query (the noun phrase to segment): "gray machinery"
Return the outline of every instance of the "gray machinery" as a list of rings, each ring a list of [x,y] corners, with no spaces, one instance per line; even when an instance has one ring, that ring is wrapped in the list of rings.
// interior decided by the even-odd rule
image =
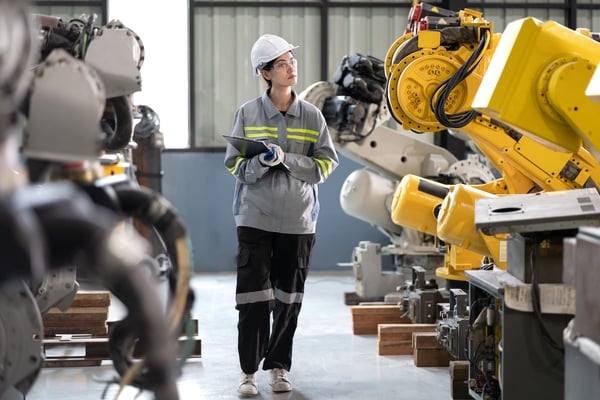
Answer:
[[[468,300],[468,293],[461,289],[457,288],[449,289],[449,309],[441,311],[436,330],[438,334],[438,341],[455,359],[464,360],[468,359],[467,354],[468,342],[467,342],[470,326]]]
[[[35,75],[32,85],[23,144],[23,152],[28,161],[56,162],[61,165],[67,163],[98,163],[99,149],[107,151],[124,149],[130,142],[133,131],[133,109],[129,99],[130,95],[141,90],[141,69],[144,59],[144,48],[139,36],[116,20],[102,27],[93,26],[95,17],[89,17],[85,24],[78,22],[67,22],[48,16],[38,16],[42,59],[34,68]],[[71,110],[76,105],[78,112],[74,115]],[[38,172],[32,179],[37,180],[42,173]],[[52,108],[47,107],[49,101],[56,106]],[[81,43],[88,43],[87,48]]]
[[[356,280],[356,294],[363,299],[384,298],[387,294],[396,292],[405,282],[405,275],[410,277],[412,265],[419,265],[426,269],[428,278],[434,276],[435,268],[443,264],[443,256],[434,237],[395,224],[391,219],[390,213],[392,200],[397,184],[404,175],[411,174],[438,179],[446,183],[484,183],[494,179],[493,172],[474,154],[465,160],[459,160],[447,150],[423,139],[419,135],[399,129],[393,129],[384,125],[390,116],[383,94],[385,79],[383,75],[383,62],[373,57],[357,54],[345,57],[334,77],[334,82],[316,82],[303,91],[299,96],[319,107],[328,121],[328,125],[338,152],[367,167],[353,172],[346,178],[340,193],[340,203],[344,212],[376,227],[389,238],[391,243],[385,246],[363,241],[353,250],[351,263]],[[381,260],[385,256],[394,257],[395,271],[384,271]]]
[[[576,293],[575,305],[576,313],[563,333],[563,340],[565,351],[565,399],[574,400],[594,399],[600,391],[600,318],[597,310],[600,309],[600,295],[597,284],[600,280],[600,260],[598,256],[600,249],[600,229],[596,227],[585,227],[580,229],[576,236],[565,240],[565,264],[564,279],[565,283],[573,287]]]
[[[95,16],[85,17],[79,20],[66,22],[59,18],[46,15],[35,15],[39,34],[39,45],[40,61],[33,67],[34,75],[30,90],[22,143],[22,152],[25,157],[32,181],[40,184],[50,181],[70,179],[81,182],[89,177],[98,178],[102,175],[99,165],[102,159],[99,150],[107,151],[124,148],[129,144],[132,132],[132,116],[128,96],[142,89],[140,71],[144,58],[144,48],[139,36],[116,20],[102,27],[94,26]],[[76,268],[66,265],[60,272],[45,276],[35,293],[42,313],[54,305],[65,311],[80,286],[76,280]],[[105,117],[107,108],[111,110],[110,118]]]
[[[181,363],[177,361],[176,342],[185,315],[191,305],[188,289],[189,258],[185,228],[168,202],[153,193],[136,188],[118,179],[99,180],[95,167],[101,150],[119,148],[130,140],[132,131],[128,95],[140,88],[139,67],[144,55],[133,33],[116,22],[97,29],[92,19],[67,23],[53,17],[38,17],[36,33],[24,0],[0,0],[0,177],[0,247],[4,259],[0,282],[0,399],[22,399],[35,381],[43,362],[42,340],[44,336],[41,315],[51,306],[68,307],[77,289],[75,269],[85,270],[118,298],[128,310],[127,329],[117,327],[109,339],[114,366],[124,379],[120,382],[154,392],[157,399],[174,400],[178,398],[176,379]],[[136,217],[153,226],[162,234],[174,265],[169,274],[169,283],[177,287],[168,316],[156,287],[156,282],[144,265],[148,257],[148,244],[141,236],[115,228],[129,217]],[[140,371],[132,371],[132,348],[138,340],[146,345]],[[57,171],[68,171],[89,179],[56,181]],[[19,154],[19,135],[23,152]]]
[[[600,391],[600,319],[598,311],[600,307],[600,294],[597,284],[600,280],[600,260],[598,256],[600,252],[600,229],[593,227],[586,227],[579,229],[577,236],[565,240],[565,252],[563,277],[564,283],[573,287],[576,292],[576,315],[569,323],[563,334],[563,339],[565,350],[565,398],[575,400],[591,399],[597,396]],[[600,68],[597,67],[585,92],[586,96],[596,103],[600,103]]]
[[[564,240],[575,236],[579,227],[600,225],[600,195],[596,189],[575,189],[573,190],[508,196],[477,200],[475,207],[475,227],[484,235],[508,234],[507,251],[510,256],[505,271],[495,269],[467,271],[472,316],[485,316],[479,325],[473,322],[469,343],[470,375],[473,383],[469,394],[476,399],[490,398],[518,400],[535,398],[563,399],[565,391],[565,347],[562,340],[565,329],[575,313],[575,294],[572,287],[563,283]],[[584,311],[584,320],[589,321],[589,314]]]
[[[393,302],[391,298],[397,298],[395,302],[399,303],[404,314],[408,316],[413,323],[435,323],[439,318],[440,311],[439,308],[442,304],[448,302],[448,291],[445,287],[440,289],[435,279],[426,279],[426,270],[421,266],[416,265],[412,267],[412,280],[408,281],[401,287],[398,298],[396,294],[386,295],[385,302]]]

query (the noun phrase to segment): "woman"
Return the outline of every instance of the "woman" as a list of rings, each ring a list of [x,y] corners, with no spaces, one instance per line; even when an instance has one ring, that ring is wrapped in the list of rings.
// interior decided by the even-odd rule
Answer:
[[[270,370],[272,390],[276,392],[288,392],[293,389],[287,373],[291,368],[293,339],[302,302],[305,281],[314,244],[319,205],[317,185],[325,181],[337,166],[339,162],[324,118],[317,107],[299,98],[292,88],[297,82],[297,62],[292,51],[296,48],[278,35],[264,34],[254,44],[251,51],[251,63],[256,76],[262,76],[268,86],[263,95],[240,106],[236,112],[231,135],[264,141],[268,150],[258,155],[245,157],[231,143],[227,146],[224,164],[236,179],[233,207],[238,239],[236,307],[239,313],[238,328],[238,353],[243,376],[237,390],[243,395],[254,395],[258,393],[256,375],[261,361],[263,370]],[[271,312],[273,317],[272,327],[270,323]]]

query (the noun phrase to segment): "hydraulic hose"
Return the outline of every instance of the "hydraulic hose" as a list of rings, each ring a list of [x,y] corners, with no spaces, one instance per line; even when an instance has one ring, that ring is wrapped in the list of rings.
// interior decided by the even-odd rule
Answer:
[[[172,325],[179,325],[184,314],[189,311],[193,303],[193,292],[189,291],[188,285],[191,272],[190,250],[186,226],[171,203],[161,194],[149,188],[132,184],[128,178],[113,176],[94,181],[93,185],[87,185],[81,186],[96,204],[110,209],[126,218],[135,218],[156,231],[165,248],[173,267],[168,276],[171,293],[176,295],[172,321]]]
[[[173,270],[169,277],[170,288],[175,297],[172,311],[170,317],[172,330],[180,330],[183,316],[189,312],[193,302],[193,292],[189,291],[188,283],[191,273],[187,232],[185,225],[172,205],[160,194],[148,188],[122,185],[114,187],[122,212],[129,216],[135,217],[146,224],[155,228],[159,235],[163,240],[173,266]]]
[[[106,99],[107,108],[113,112],[113,119],[112,124],[103,119],[101,125],[106,137],[104,141],[104,149],[111,151],[116,151],[121,150],[127,146],[131,140],[133,132],[133,114],[130,102],[129,101],[126,96],[120,96]]]
[[[33,211],[39,223],[48,247],[49,268],[58,268],[68,264],[72,264],[89,269],[95,277],[125,305],[145,356],[143,361],[144,373],[148,377],[149,387],[144,388],[153,391],[158,400],[177,400],[176,374],[174,341],[169,329],[166,316],[156,310],[161,310],[161,301],[154,287],[155,283],[144,268],[139,267],[140,260],[145,256],[146,244],[139,236],[133,236],[114,229],[120,219],[111,212],[94,204],[70,182],[59,182],[30,189],[21,207]]]
[[[171,263],[172,268],[167,275],[172,303],[169,312],[169,333],[173,338],[180,335],[189,316],[195,295],[189,289],[189,281],[191,273],[190,254],[186,228],[173,206],[160,194],[149,188],[132,184],[129,180],[116,177],[108,177],[95,182],[93,186],[84,186],[85,190],[95,203],[110,209],[127,218],[134,218],[153,228],[163,243]],[[127,318],[111,326],[109,347],[114,366],[124,379],[139,387],[147,387],[152,384],[153,378],[133,363],[133,351],[139,333],[134,329],[135,321]],[[186,360],[184,355],[179,363],[181,364]]]

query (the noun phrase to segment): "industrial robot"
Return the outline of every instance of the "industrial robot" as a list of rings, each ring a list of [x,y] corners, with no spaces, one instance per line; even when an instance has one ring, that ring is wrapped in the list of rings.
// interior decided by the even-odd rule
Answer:
[[[127,317],[111,333],[109,348],[122,385],[130,384],[153,392],[157,399],[178,399],[176,381],[181,365],[175,346],[192,302],[188,284],[190,264],[185,226],[171,205],[160,196],[121,177],[103,177],[97,162],[105,149],[119,149],[132,135],[129,95],[140,88],[140,46],[130,30],[118,23],[96,28],[93,18],[67,24],[55,18],[29,15],[26,1],[1,0],[0,18],[4,33],[0,39],[0,132],[2,188],[0,192],[0,223],[3,227],[3,250],[6,260],[0,279],[0,336],[4,338],[0,351],[0,399],[22,398],[34,383],[44,361],[42,314],[51,307],[68,308],[77,289],[76,272],[85,272],[116,296],[128,311]],[[158,231],[165,242],[173,267],[167,272],[171,298],[167,306],[157,289],[156,277],[148,273],[149,243],[141,235],[123,228],[124,221],[135,216]],[[131,359],[135,343],[143,343],[141,363]]]
[[[525,18],[510,23],[502,34],[493,32],[492,25],[480,12],[468,9],[455,12],[421,4],[412,8],[406,33],[394,42],[386,57],[387,97],[391,114],[404,128],[421,132],[437,132],[445,128],[465,133],[500,173],[500,178],[485,185],[442,185],[417,176],[406,176],[398,185],[392,208],[392,220],[400,225],[433,232],[446,243],[471,250],[488,259],[491,268],[464,272],[469,282],[469,333],[459,340],[462,354],[468,354],[472,386],[470,394],[476,398],[562,398],[564,382],[562,368],[564,360],[560,336],[573,309],[568,307],[570,296],[561,296],[567,304],[558,311],[548,311],[541,299],[543,290],[568,293],[562,282],[563,240],[574,235],[579,226],[597,225],[596,207],[600,175],[597,153],[598,136],[593,117],[600,109],[584,92],[598,64],[600,45],[588,31],[569,29],[555,22]],[[465,319],[463,303],[456,301],[456,314],[447,317]],[[523,308],[512,300],[520,297],[506,288],[513,288],[528,300]],[[440,332],[448,332],[460,324],[441,323]],[[525,337],[523,331],[537,332],[535,341]],[[439,334],[446,344],[457,342]]]
[[[437,132],[445,128],[459,130],[468,136],[501,174],[501,178],[493,186],[487,185],[477,191],[457,185],[447,188],[449,195],[459,197],[463,189],[467,191],[463,199],[484,197],[486,193],[497,195],[590,188],[596,188],[600,177],[598,160],[577,140],[561,147],[548,145],[549,141],[532,133],[532,127],[528,131],[510,115],[504,119],[496,118],[501,112],[487,112],[482,103],[488,90],[488,69],[494,74],[502,70],[504,79],[509,72],[507,67],[502,68],[505,49],[496,50],[502,34],[492,32],[491,23],[485,20],[480,13],[469,9],[454,13],[455,19],[443,18],[444,26],[430,15],[423,16],[417,11],[412,11],[408,32],[393,43],[386,57],[387,85],[387,96],[392,116],[406,128],[422,132]],[[530,81],[526,89],[518,85],[504,99],[510,106],[515,89],[519,91],[519,98],[529,96],[528,108],[522,107],[518,117],[529,122],[529,117],[541,114],[552,120],[559,118],[557,112],[550,108],[548,97],[560,97],[544,87],[553,71],[539,70],[539,94],[537,99]],[[438,220],[437,234],[441,239],[481,251],[485,246],[470,232],[470,227],[459,222],[463,215],[457,215],[457,219]],[[562,34],[569,31],[577,45],[569,46],[568,52],[575,57],[587,45],[591,51],[599,44],[590,38],[551,22],[541,26],[531,18],[521,22],[528,26],[533,25],[532,34],[560,29]],[[394,222],[411,227],[415,224],[414,211],[404,207],[402,193],[396,193],[398,200],[393,209]],[[451,219],[451,213],[443,213],[452,200],[441,206],[440,214]],[[522,79],[522,73],[512,69],[515,79]],[[564,52],[558,44],[553,47],[557,54]],[[574,131],[567,128],[565,135],[571,138]],[[488,67],[492,59],[497,60],[494,68]],[[538,129],[546,134],[546,125],[541,125]],[[525,64],[532,64],[529,55]],[[397,190],[403,191],[402,182]],[[545,62],[557,61],[551,58]]]

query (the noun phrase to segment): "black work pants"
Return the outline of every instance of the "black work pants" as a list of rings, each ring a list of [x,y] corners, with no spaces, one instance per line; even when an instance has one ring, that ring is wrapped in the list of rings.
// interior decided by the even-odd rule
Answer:
[[[237,227],[238,243],[236,298],[236,308],[239,312],[238,329],[238,351],[241,369],[247,374],[257,372],[260,363],[264,358],[263,369],[281,368],[290,371],[292,362],[292,345],[303,298],[305,281],[307,276],[310,257],[315,241],[315,234],[287,234],[275,233],[247,227]],[[273,318],[271,327],[271,312]]]

